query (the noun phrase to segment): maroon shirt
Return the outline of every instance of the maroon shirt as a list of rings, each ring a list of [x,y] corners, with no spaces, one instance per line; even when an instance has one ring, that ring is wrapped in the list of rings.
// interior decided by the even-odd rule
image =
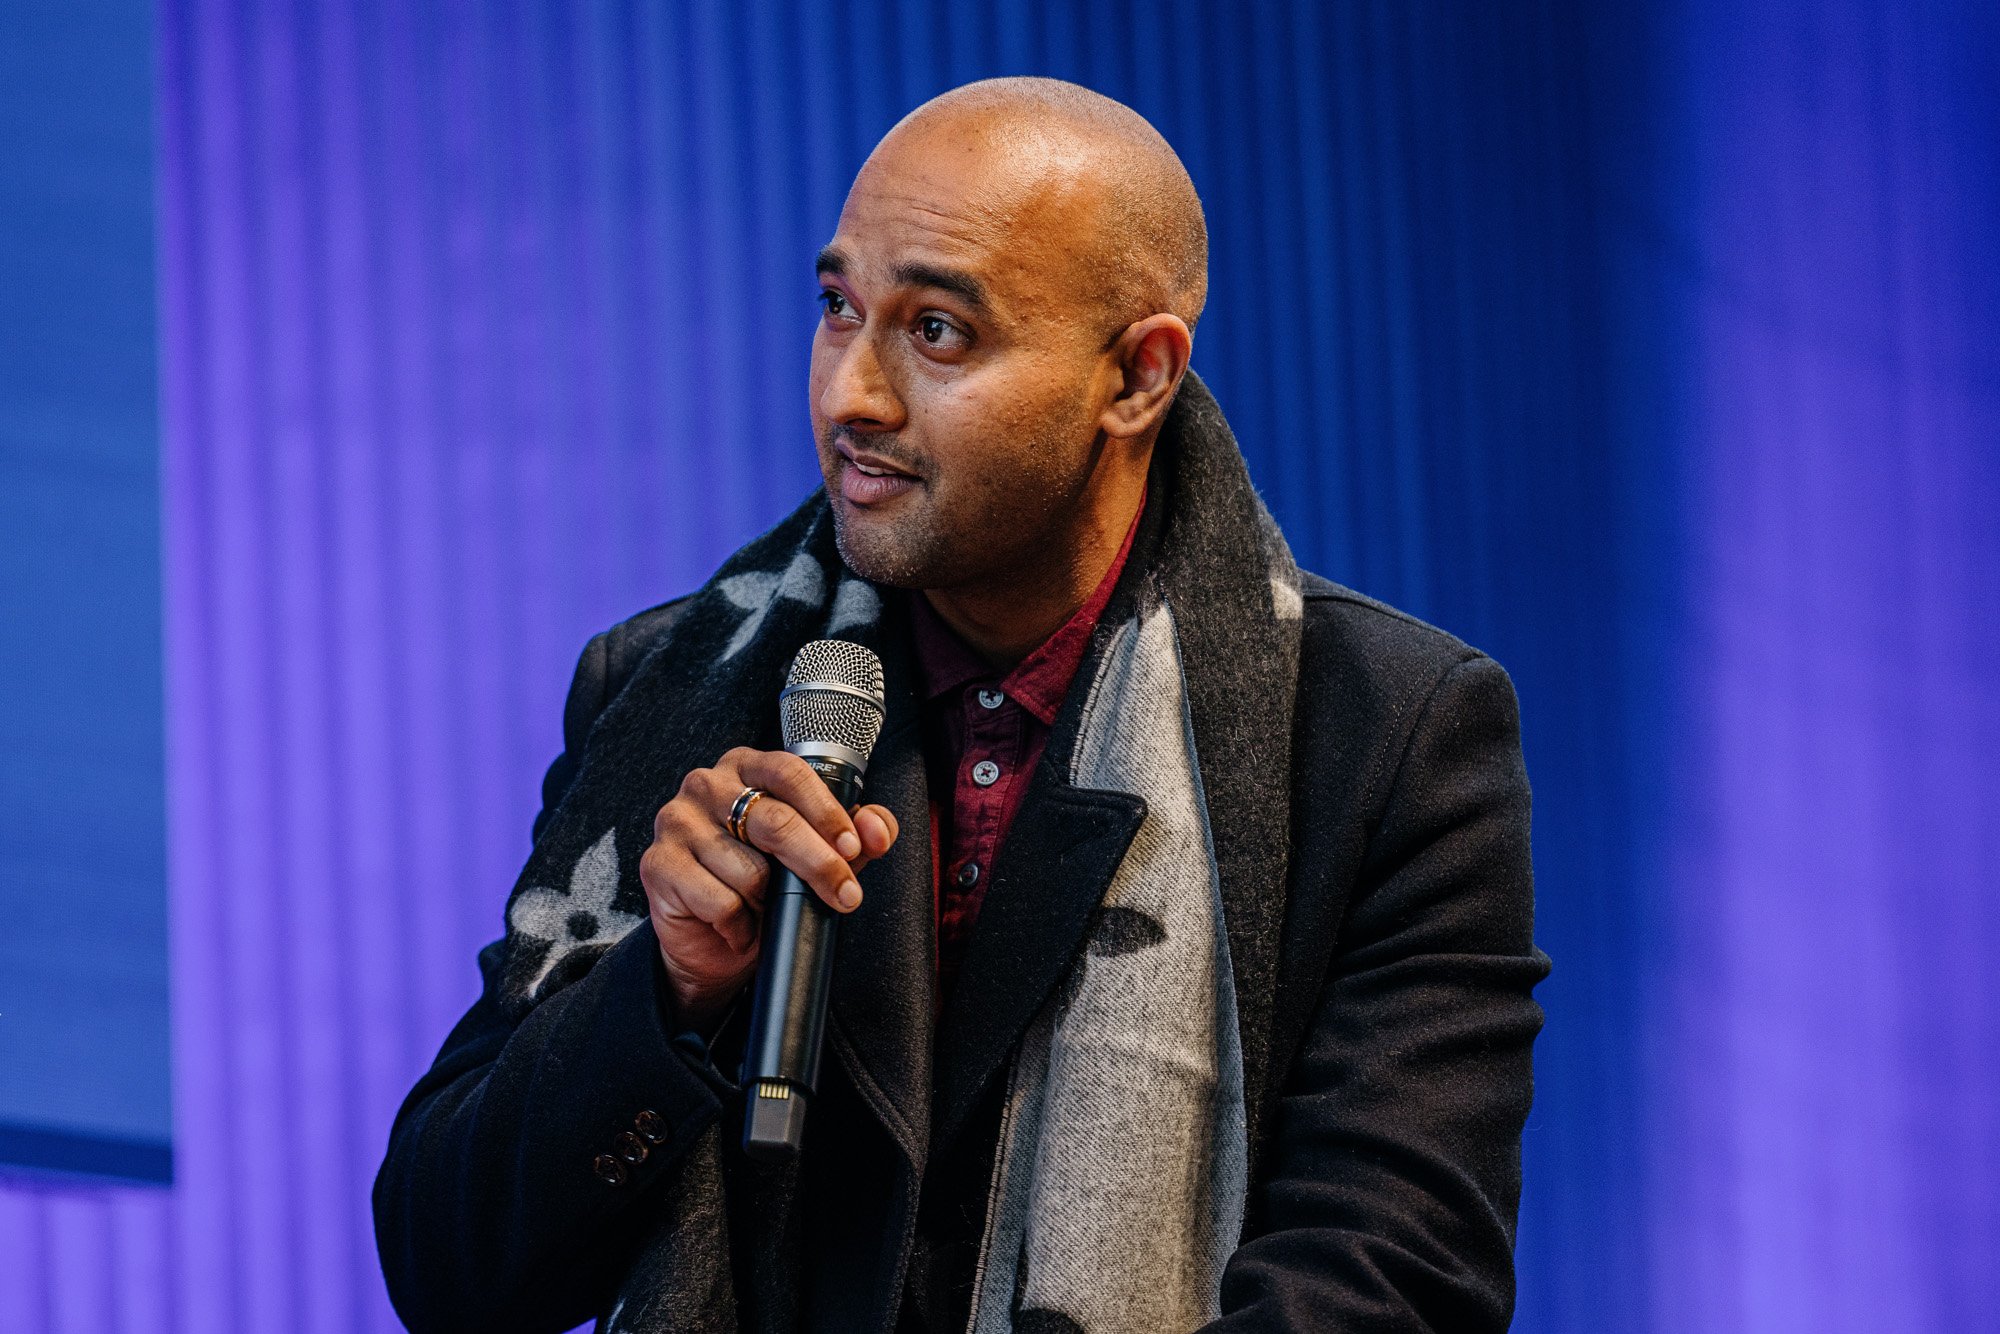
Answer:
[[[923,730],[929,781],[934,899],[937,929],[940,1004],[949,993],[982,904],[993,861],[1019,809],[1054,722],[1128,556],[1139,523],[1136,515],[1122,546],[1094,592],[1061,627],[1003,676],[958,637],[920,594],[910,596],[917,663],[924,693]]]

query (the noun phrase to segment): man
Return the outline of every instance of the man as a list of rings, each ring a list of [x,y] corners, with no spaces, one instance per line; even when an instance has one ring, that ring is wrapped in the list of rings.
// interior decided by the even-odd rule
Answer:
[[[610,1330],[1502,1330],[1513,1307],[1511,1249],[1543,956],[1533,947],[1527,788],[1512,688],[1497,664],[1442,632],[1298,569],[1254,492],[1216,403],[1186,366],[1206,287],[1206,235],[1193,185],[1167,143],[1130,109],[1068,84],[1014,78],[966,86],[911,113],[869,157],[824,252],[809,401],[826,487],[692,595],[613,627],[585,649],[506,937],[480,954],[485,989],[401,1110],[374,1198],[390,1295],[413,1330],[558,1331],[595,1315]],[[772,862],[791,867],[842,914],[824,1069],[796,1164],[760,1165],[738,1151],[743,1099],[732,1079]],[[888,712],[862,804],[849,815],[776,740],[776,697],[797,647],[825,635],[866,642],[884,659]]]

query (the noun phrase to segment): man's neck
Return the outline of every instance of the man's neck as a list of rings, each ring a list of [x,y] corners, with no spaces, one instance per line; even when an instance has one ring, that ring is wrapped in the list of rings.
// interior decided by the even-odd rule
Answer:
[[[1142,477],[1139,485],[1117,503],[1104,507],[1080,525],[1075,539],[1061,545],[1054,558],[972,586],[923,590],[931,607],[953,632],[998,671],[1010,670],[1064,624],[1099,586],[1125,543],[1146,496]]]

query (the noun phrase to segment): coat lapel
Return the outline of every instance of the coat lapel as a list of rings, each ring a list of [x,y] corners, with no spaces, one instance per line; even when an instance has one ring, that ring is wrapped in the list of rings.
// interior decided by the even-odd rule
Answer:
[[[1145,816],[1145,802],[1129,794],[1070,786],[1047,758],[1037,768],[1018,816],[999,852],[957,986],[942,1017],[938,1077],[938,1148],[948,1149],[986,1085],[1003,1064],[1032,1017],[1071,968],[1112,877]]]

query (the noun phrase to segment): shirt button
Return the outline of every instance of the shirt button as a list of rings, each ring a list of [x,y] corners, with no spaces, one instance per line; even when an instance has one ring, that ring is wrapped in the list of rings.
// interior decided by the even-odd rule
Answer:
[[[599,1153],[593,1161],[593,1172],[599,1179],[615,1187],[624,1184],[628,1175],[626,1166],[616,1158],[607,1153]]]
[[[1005,694],[999,690],[982,689],[977,692],[978,703],[984,708],[990,710],[999,708],[1005,701]]]
[[[957,885],[962,888],[967,888],[973,885],[978,881],[980,874],[980,865],[976,862],[969,861],[960,867],[954,878]]]
[[[981,760],[972,767],[971,775],[975,783],[983,787],[990,786],[997,781],[1001,773],[1000,766],[991,760]]]

